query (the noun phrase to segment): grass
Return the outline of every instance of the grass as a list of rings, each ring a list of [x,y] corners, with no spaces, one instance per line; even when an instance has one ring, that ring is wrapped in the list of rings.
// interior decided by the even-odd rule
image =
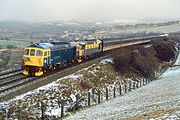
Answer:
[[[24,39],[14,39],[10,40],[0,40],[0,47],[3,47],[4,48],[8,46],[12,46],[16,47],[23,48],[31,44],[31,42],[35,42],[38,40]]]

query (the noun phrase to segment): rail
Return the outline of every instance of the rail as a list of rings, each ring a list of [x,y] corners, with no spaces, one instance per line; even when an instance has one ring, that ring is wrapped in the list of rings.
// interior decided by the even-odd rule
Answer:
[[[9,75],[9,74],[17,72],[22,71],[22,68],[17,68],[19,69],[9,70],[11,71],[1,72],[0,74],[0,78],[1,80],[1,76]]]

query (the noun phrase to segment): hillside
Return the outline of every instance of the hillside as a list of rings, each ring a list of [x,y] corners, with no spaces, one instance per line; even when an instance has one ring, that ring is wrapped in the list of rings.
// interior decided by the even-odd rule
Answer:
[[[180,79],[180,75],[179,77],[180,72],[180,68],[176,68],[174,69],[168,69],[158,80],[151,83],[139,89],[133,91],[124,96],[121,96],[116,98],[111,101],[107,102],[101,104],[78,112],[78,113],[74,114],[71,116],[66,118],[66,120],[79,119],[91,120],[94,119],[102,120],[109,119],[132,120],[132,119],[141,120],[147,119],[150,120],[179,120],[180,118]],[[180,55],[175,64],[180,64]]]

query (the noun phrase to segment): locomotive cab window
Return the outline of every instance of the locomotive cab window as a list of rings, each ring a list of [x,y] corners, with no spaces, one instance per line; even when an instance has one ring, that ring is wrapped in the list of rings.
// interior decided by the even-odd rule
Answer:
[[[44,53],[40,50],[37,50],[36,52],[36,56],[42,56],[43,54]]]
[[[44,56],[47,56],[47,51],[45,51],[44,54]]]
[[[35,50],[33,49],[31,49],[30,54],[30,56],[35,56]]]
[[[24,53],[25,55],[29,55],[29,49],[25,49]]]
[[[80,50],[82,48],[79,46],[77,46],[77,49]]]

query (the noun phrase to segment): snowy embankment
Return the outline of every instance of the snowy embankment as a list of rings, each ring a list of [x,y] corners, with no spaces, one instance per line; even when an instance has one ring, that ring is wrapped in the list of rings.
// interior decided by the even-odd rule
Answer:
[[[114,119],[123,119],[127,118],[132,119],[149,119],[153,120],[154,119],[179,120],[180,118],[180,68],[176,68],[174,69],[170,69],[165,72],[159,79],[155,81],[129,93],[123,96],[118,97],[112,100],[113,101],[106,102],[96,106],[82,110],[66,118],[66,120],[70,120],[75,119],[92,120],[99,119],[97,120]],[[179,65],[180,63],[180,56],[179,56],[175,64]]]
[[[9,112],[8,113],[9,118],[14,119],[16,119],[19,114],[21,115],[21,112],[23,112],[23,116],[21,116],[22,118],[27,119],[39,119],[42,114],[41,108],[45,109],[45,113],[46,117],[50,119],[60,117],[61,115],[60,101],[65,99],[66,103],[64,107],[65,111],[65,115],[66,113],[67,115],[70,110],[72,111],[76,101],[76,95],[85,96],[86,93],[94,87],[109,86],[113,85],[116,80],[116,72],[112,66],[111,63],[114,61],[111,59],[105,59],[97,63],[78,71],[75,73],[59,79],[55,81],[50,84],[46,85],[34,90],[19,96],[13,99],[8,101],[8,105],[7,107]],[[79,102],[83,104],[84,104],[84,100],[83,102]]]

